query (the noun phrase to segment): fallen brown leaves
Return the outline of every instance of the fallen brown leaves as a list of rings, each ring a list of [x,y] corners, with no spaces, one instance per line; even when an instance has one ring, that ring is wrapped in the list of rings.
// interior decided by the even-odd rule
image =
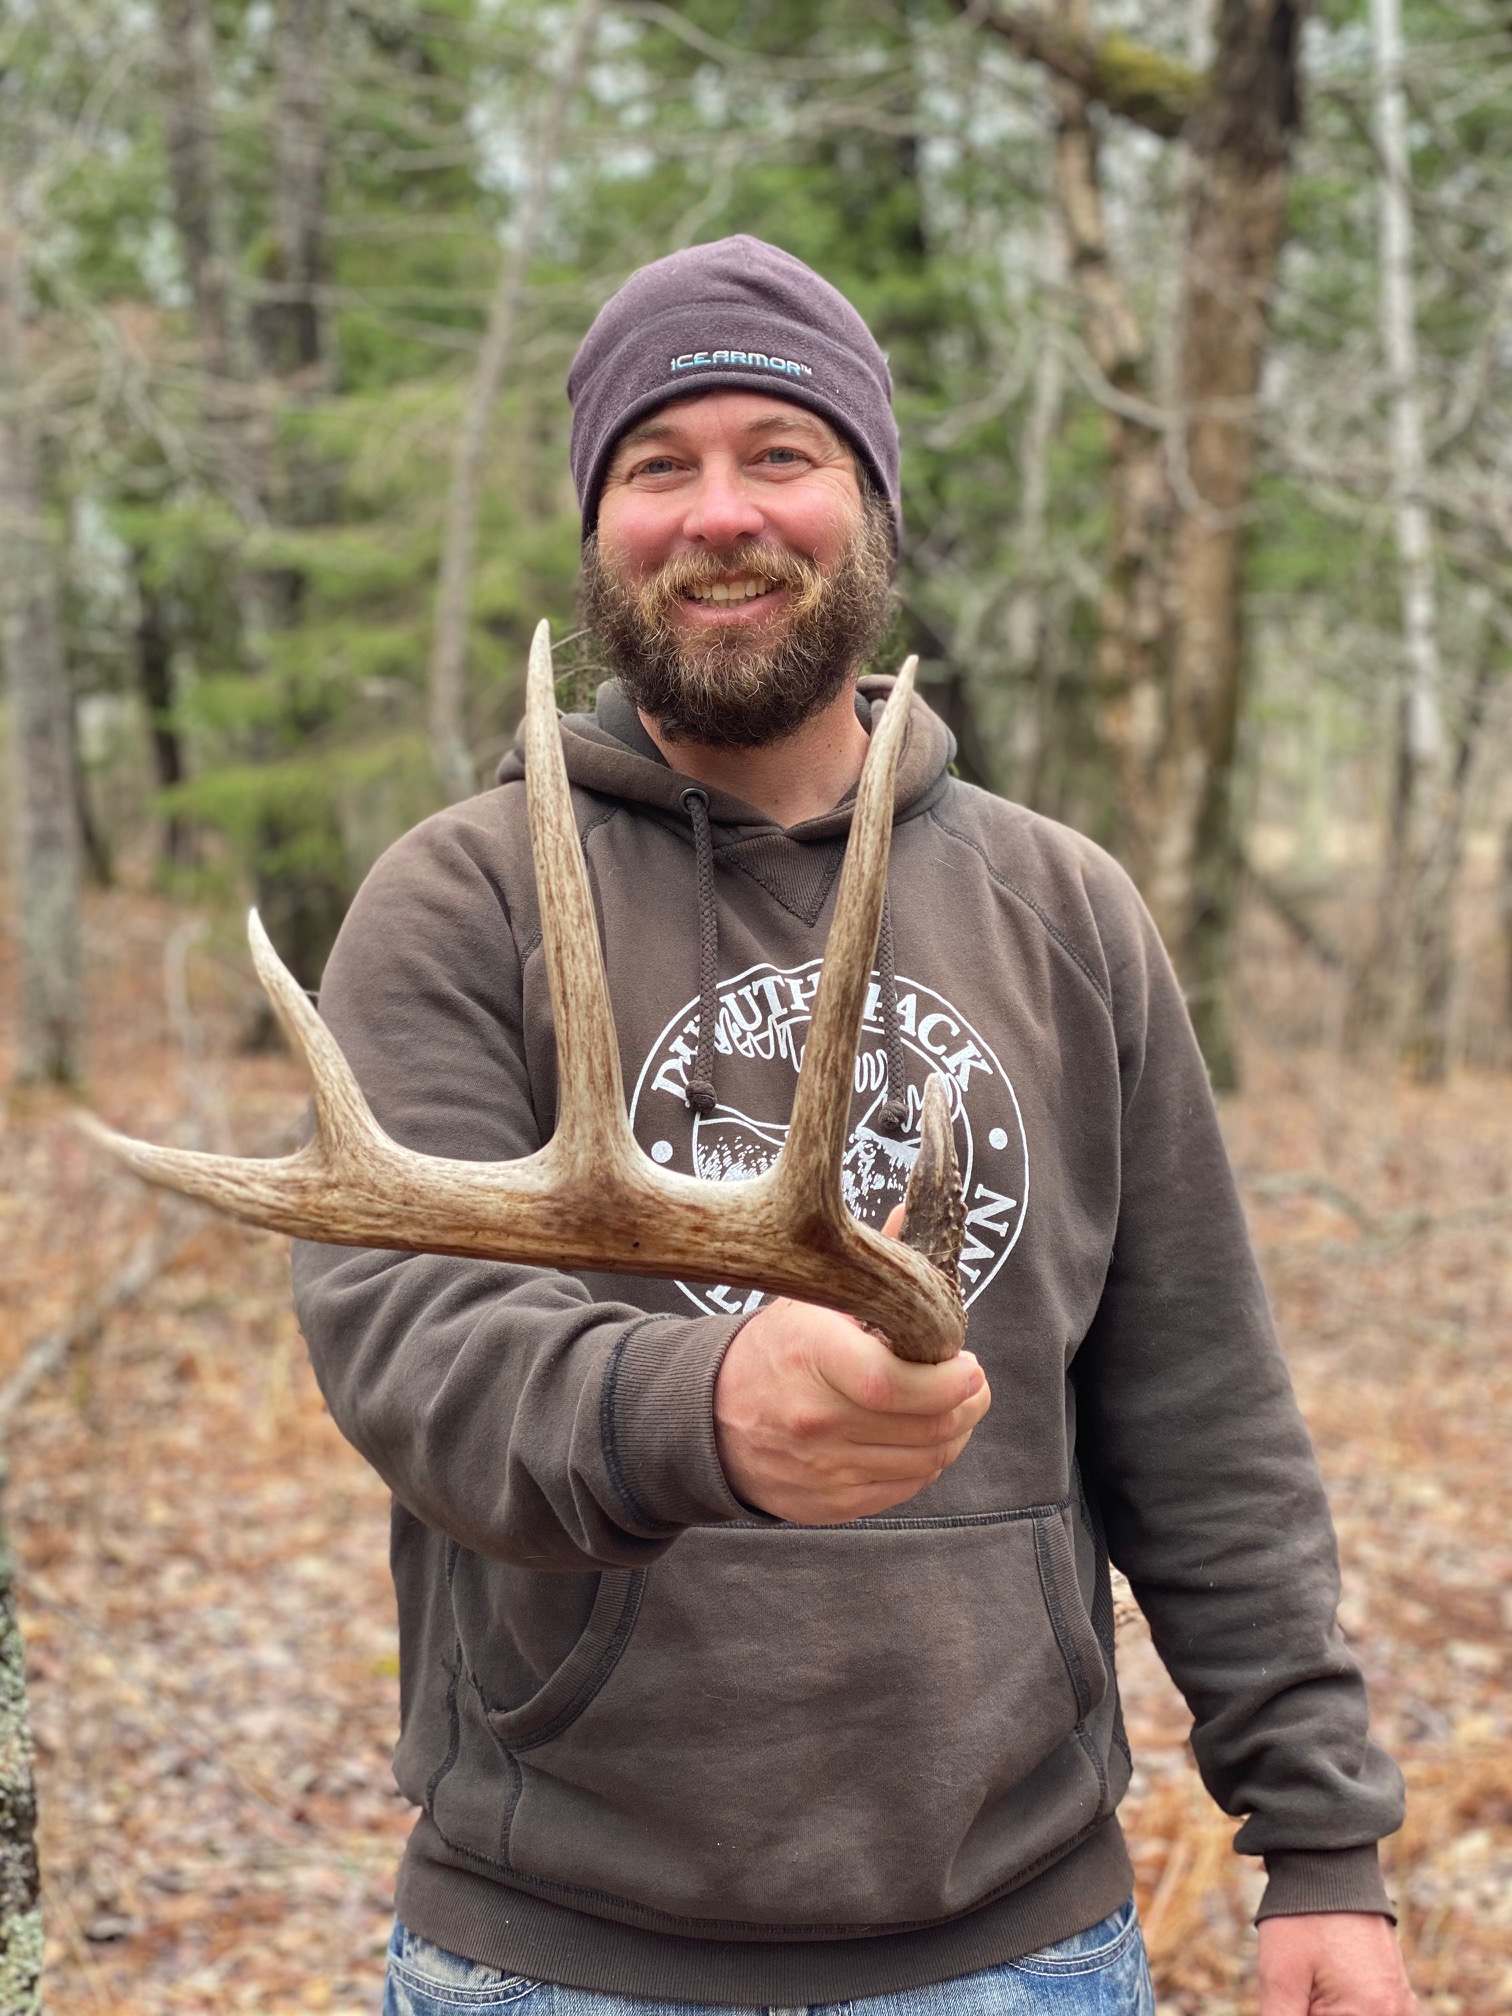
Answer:
[[[63,1100],[14,1099],[0,1141],[0,1232],[10,1261],[0,1288],[0,1384],[46,1333],[72,1329],[68,1360],[35,1385],[11,1426],[11,1502],[37,1739],[53,2016],[179,2016],[179,2012],[373,2011],[378,2001],[394,1868],[410,1820],[387,1772],[397,1696],[383,1488],[337,1435],[316,1392],[290,1312],[281,1243],[191,1215],[162,1227],[164,1264],[143,1292],[92,1320],[165,1206],[104,1168],[70,1129]],[[1344,1623],[1371,1678],[1378,1726],[1410,1780],[1409,1824],[1387,1852],[1415,1981],[1433,2016],[1498,2016],[1512,2005],[1512,1722],[1505,1688],[1512,1609],[1512,1487],[1507,1470],[1512,1358],[1512,1078],[1470,1074],[1431,1094],[1310,1049],[1272,1051],[1252,1043],[1248,1089],[1225,1116],[1297,1383],[1329,1477],[1345,1563]],[[162,963],[180,919],[164,905],[116,893],[91,908],[92,1094],[109,1116],[164,1140],[230,1123],[240,1148],[265,1153],[293,1137],[304,1089],[290,1061],[235,1054],[249,999],[236,948],[205,940],[187,958],[198,1055],[187,1070]],[[1248,1925],[1260,1874],[1231,1854],[1232,1825],[1205,1799],[1188,1758],[1182,1706],[1137,1627],[1121,1652],[1138,1775],[1125,1809],[1163,2010],[1218,2016],[1250,2006]],[[0,943],[0,1001],[14,992]]]
[[[231,1227],[119,1181],[74,1132],[61,1099],[39,1096],[14,1105],[0,1145],[0,1227],[5,1243],[3,1380],[28,1341],[91,1310],[164,1211],[173,1217],[165,1266],[144,1294],[96,1327],[85,1321],[66,1368],[34,1393],[13,1427],[10,1517],[19,1563],[38,1762],[50,2011],[149,2016],[181,2012],[373,2010],[392,1910],[392,1875],[410,1821],[387,1769],[396,1723],[395,1632],[385,1556],[386,1492],[337,1435],[315,1390],[289,1307],[286,1256],[278,1241]],[[161,978],[172,913],[120,895],[91,913],[92,1093],[109,1113],[169,1139],[217,1088],[183,1082],[180,1033],[169,1026]],[[210,947],[194,968],[195,1007],[240,1147],[263,1153],[291,1138],[305,1103],[299,1072],[288,1060],[234,1054],[248,1002],[239,961]]]
[[[1512,1416],[1512,1076],[1468,1073],[1436,1091],[1399,1084],[1387,1072],[1308,1049],[1269,1049],[1257,1039],[1249,1046],[1246,1093],[1228,1106],[1224,1121],[1301,1403],[1317,1442],[1338,1527],[1344,1575],[1341,1622],[1369,1678],[1377,1734],[1403,1765],[1409,1792],[1407,1827],[1384,1850],[1414,1985],[1434,2016],[1502,2016],[1512,2005],[1512,1714],[1506,1689],[1512,1643],[1512,1485],[1506,1464]],[[1141,1898],[1163,2006],[1213,2016],[1250,2006],[1247,1922],[1263,1878],[1228,1850],[1233,1827],[1204,1797],[1184,1745],[1186,1715],[1141,1632],[1121,1652],[1138,1777],[1124,1813],[1141,1878]]]

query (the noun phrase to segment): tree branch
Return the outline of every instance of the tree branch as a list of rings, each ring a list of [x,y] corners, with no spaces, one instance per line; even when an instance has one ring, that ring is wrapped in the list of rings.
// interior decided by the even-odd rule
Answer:
[[[1167,140],[1179,137],[1206,100],[1207,80],[1199,71],[1118,33],[1086,37],[1068,31],[1048,15],[1032,8],[1004,8],[977,0],[956,0],[960,11],[1009,45],[1023,59],[1034,62],[1073,85],[1109,111]]]

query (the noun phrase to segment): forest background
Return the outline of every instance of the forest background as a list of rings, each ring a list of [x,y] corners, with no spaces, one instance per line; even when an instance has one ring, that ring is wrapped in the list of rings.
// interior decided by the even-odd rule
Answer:
[[[392,1678],[373,1486],[323,1422],[265,1245],[143,1201],[89,1164],[63,1123],[80,1089],[138,1132],[271,1150],[289,1136],[301,1095],[248,979],[238,918],[250,895],[297,976],[312,988],[360,876],[399,831],[487,781],[518,720],[529,632],[551,618],[565,703],[587,698],[601,672],[572,612],[579,523],[567,468],[566,367],[593,312],[634,266],[679,246],[747,230],[806,258],[854,300],[889,354],[905,455],[901,611],[881,669],[912,649],[969,777],[1089,831],[1129,862],[1181,969],[1341,1518],[1351,1615],[1424,1816],[1401,1850],[1408,1939],[1435,2011],[1476,2013],[1512,1999],[1512,1781],[1490,1681],[1512,1617],[1498,1433],[1506,1433],[1512,1011],[1512,7],[1504,0],[1070,0],[1045,11],[956,0],[577,0],[7,0],[0,7],[0,565],[7,687],[5,1281],[0,1400],[39,1740],[56,2007],[231,2008],[307,2007],[373,1977],[372,1927],[400,1819],[380,1796]],[[1237,1995],[1245,1892],[1189,1779],[1178,1709],[1131,1654],[1152,1762],[1129,1807],[1164,1999],[1216,2011]],[[363,1705],[367,1766],[333,1761],[310,1646],[325,1631]],[[239,1763],[165,1677],[178,1659],[238,1704]],[[283,1549],[203,1551],[184,1522],[237,1531],[245,1502],[271,1504]],[[287,1601],[335,1560],[346,1619]],[[277,1616],[287,1657],[270,1680],[256,1651]],[[257,1768],[266,1744],[286,1753],[298,1797]]]

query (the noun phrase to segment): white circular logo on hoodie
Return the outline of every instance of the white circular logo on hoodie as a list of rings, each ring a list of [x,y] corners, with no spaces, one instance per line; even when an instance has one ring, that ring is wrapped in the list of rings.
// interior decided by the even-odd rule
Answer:
[[[967,1217],[960,1272],[969,1305],[998,1273],[1022,1230],[1029,1180],[1027,1143],[1015,1089],[998,1059],[973,1026],[938,992],[899,974],[896,983],[899,1026],[907,1064],[907,1119],[899,1135],[882,1130],[878,1112],[888,1094],[880,983],[874,971],[865,1006],[854,1076],[855,1113],[841,1173],[847,1207],[863,1222],[879,1226],[901,1197],[919,1145],[918,1123],[926,1075],[937,1072],[947,1084]],[[629,1121],[655,1162],[703,1179],[736,1182],[759,1177],[775,1160],[783,1144],[822,961],[817,959],[786,970],[762,963],[719,983],[714,1049],[717,1104],[709,1116],[691,1114],[684,1097],[699,1043],[699,1006],[695,997],[671,1018],[646,1057],[632,1092]],[[757,1307],[761,1295],[738,1288],[676,1284],[703,1314],[736,1314]]]

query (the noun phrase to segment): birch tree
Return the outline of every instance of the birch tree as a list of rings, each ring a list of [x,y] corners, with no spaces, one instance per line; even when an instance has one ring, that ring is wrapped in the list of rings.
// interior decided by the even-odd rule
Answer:
[[[1418,1076],[1441,1079],[1447,1069],[1452,955],[1452,884],[1460,824],[1445,819],[1447,755],[1442,706],[1442,669],[1432,521],[1427,497],[1413,268],[1414,251],[1400,0],[1371,0],[1379,165],[1381,339],[1389,382],[1391,493],[1400,582],[1404,674],[1399,707],[1399,740],[1383,908],[1381,962],[1386,979],[1406,982],[1406,1049]]]

